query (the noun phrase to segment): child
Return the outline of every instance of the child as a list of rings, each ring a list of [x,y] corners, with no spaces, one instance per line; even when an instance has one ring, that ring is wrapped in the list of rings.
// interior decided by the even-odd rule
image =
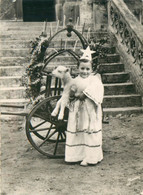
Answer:
[[[103,85],[99,76],[100,75],[92,75],[92,65],[90,57],[86,56],[86,58],[81,58],[79,68],[79,75],[76,79],[80,82],[86,83],[86,89],[79,96],[75,94],[75,98],[72,103],[72,109],[69,109],[69,113],[67,129],[66,147],[65,154],[65,162],[77,162],[81,161],[80,165],[85,166],[89,164],[96,164],[103,159],[102,144],[102,115],[101,104],[103,100],[103,96],[104,90]],[[89,107],[89,103],[88,99],[90,99],[92,103],[92,111],[95,117],[95,121],[91,120],[88,107]],[[90,127],[91,126],[94,128],[90,129]],[[94,124],[90,124],[91,121]]]

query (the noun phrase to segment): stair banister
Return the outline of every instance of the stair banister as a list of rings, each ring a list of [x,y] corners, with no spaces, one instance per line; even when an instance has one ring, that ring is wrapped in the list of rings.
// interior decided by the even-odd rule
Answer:
[[[123,0],[109,0],[108,3],[108,29],[111,34],[115,37],[116,43],[115,43],[117,47],[125,65],[125,70],[129,71],[130,73],[131,79],[134,84],[135,84],[137,92],[138,91],[143,97],[143,27],[140,23],[128,8],[126,4],[125,4]]]
[[[143,27],[133,14],[131,12],[123,1],[124,0],[110,0],[108,3],[108,22],[109,30],[116,34],[117,37],[120,38],[122,44],[127,47],[127,52],[131,54],[134,59],[134,63],[138,63],[143,72]]]

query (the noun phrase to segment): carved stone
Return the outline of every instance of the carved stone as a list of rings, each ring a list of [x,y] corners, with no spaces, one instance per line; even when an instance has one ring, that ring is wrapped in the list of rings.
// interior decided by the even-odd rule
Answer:
[[[134,78],[135,83],[137,80],[139,84],[140,81],[140,88],[141,94],[143,91],[143,42],[143,27],[133,14],[131,13],[125,3],[121,0],[110,0],[109,4],[108,4],[109,24],[109,28],[115,35],[118,40],[118,46],[121,42],[120,48],[123,47],[123,48],[130,58],[133,59],[132,64],[130,68],[130,70],[132,73],[132,75],[136,75]],[[125,53],[123,57],[124,59],[125,57]]]

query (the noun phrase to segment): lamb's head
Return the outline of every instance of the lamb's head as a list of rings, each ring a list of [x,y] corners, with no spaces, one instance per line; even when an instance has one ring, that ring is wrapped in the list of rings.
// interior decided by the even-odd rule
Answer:
[[[64,79],[68,77],[70,77],[69,69],[64,66],[58,66],[57,68],[52,71],[52,74],[53,76],[63,80]]]

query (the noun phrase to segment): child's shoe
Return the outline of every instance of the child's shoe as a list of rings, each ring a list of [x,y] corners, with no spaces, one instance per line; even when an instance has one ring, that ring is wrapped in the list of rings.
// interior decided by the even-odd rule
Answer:
[[[82,166],[88,166],[88,162],[87,164],[86,160],[84,160],[79,164]]]

